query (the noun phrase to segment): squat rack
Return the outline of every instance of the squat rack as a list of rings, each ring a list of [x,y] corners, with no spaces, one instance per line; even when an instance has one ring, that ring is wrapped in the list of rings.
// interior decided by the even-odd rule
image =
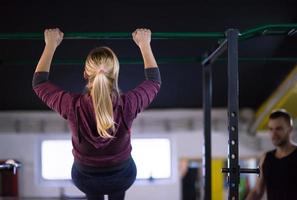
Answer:
[[[297,33],[296,32],[297,24],[284,24],[282,25],[268,25],[245,31],[241,35],[237,29],[228,29],[225,33],[226,39],[221,42],[218,48],[208,55],[206,57],[202,62],[203,70],[203,98],[204,120],[204,132],[205,144],[204,148],[205,156],[205,182],[204,189],[205,193],[204,200],[211,200],[211,122],[212,78],[211,74],[212,70],[212,65],[217,59],[221,55],[227,50],[228,56],[228,130],[229,134],[228,147],[228,168],[222,168],[222,172],[228,174],[228,185],[229,187],[228,200],[239,200],[239,182],[241,173],[260,173],[260,169],[252,169],[240,168],[239,164],[238,135],[239,98],[239,89],[238,66],[238,40],[243,39],[248,39],[260,35],[287,35],[291,36]]]
[[[228,130],[229,134],[228,149],[228,167],[222,169],[222,172],[228,174],[228,181],[229,191],[228,200],[238,200],[238,189],[240,173],[259,173],[259,169],[248,169],[240,168],[238,157],[238,118],[239,104],[238,97],[239,93],[238,78],[238,62],[240,59],[238,56],[238,40],[244,40],[263,35],[286,35],[291,36],[297,34],[297,24],[270,24],[249,29],[241,33],[236,29],[228,29],[225,33],[219,32],[157,32],[152,34],[152,39],[188,39],[211,38],[218,39],[220,42],[219,47],[209,54],[204,55],[201,63],[203,68],[203,101],[204,123],[204,145],[203,150],[204,154],[203,158],[204,168],[204,200],[211,200],[211,118],[212,96],[212,66],[214,62],[220,60],[219,57],[227,50],[228,54],[227,58],[228,64]],[[123,32],[93,32],[87,33],[71,32],[64,35],[64,39],[131,39],[131,33]],[[0,40],[30,40],[35,39],[40,40],[44,38],[43,33],[0,33]],[[167,62],[185,61],[190,62],[199,62],[200,58],[180,58],[178,59],[163,59]],[[295,58],[264,58],[262,61],[284,60],[295,61]],[[126,63],[138,64],[140,61],[126,61]],[[245,59],[248,60],[261,61],[256,59]],[[57,64],[64,64],[61,61]]]

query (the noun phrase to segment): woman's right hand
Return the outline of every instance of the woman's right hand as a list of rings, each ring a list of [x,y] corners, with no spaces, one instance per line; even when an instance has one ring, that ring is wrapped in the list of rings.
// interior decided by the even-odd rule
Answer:
[[[139,46],[139,48],[145,47],[149,45],[150,45],[151,37],[151,33],[150,29],[140,28],[138,29],[136,29],[132,34],[134,42]]]
[[[46,45],[47,46],[49,46],[55,48],[62,42],[64,34],[65,33],[61,32],[59,28],[54,28],[56,29],[46,29],[44,32],[44,37]]]

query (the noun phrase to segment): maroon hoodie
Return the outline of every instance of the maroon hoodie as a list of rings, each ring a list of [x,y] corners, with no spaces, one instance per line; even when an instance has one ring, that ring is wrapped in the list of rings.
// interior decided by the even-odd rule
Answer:
[[[160,89],[161,82],[160,75],[158,68],[150,68],[145,70],[146,79],[134,89],[119,95],[113,95],[112,99],[113,105],[113,112],[115,124],[115,132],[110,134],[115,135],[115,138],[109,139],[104,139],[98,135],[96,124],[96,120],[93,106],[92,99],[89,93],[77,94],[65,91],[58,87],[54,84],[47,80],[48,74],[47,72],[38,72],[34,74],[33,81],[33,88],[38,97],[48,106],[53,110],[60,114],[63,118],[67,120],[72,134],[73,155],[76,163],[83,165],[97,167],[110,167],[118,165],[129,158],[131,153],[131,138],[130,131],[132,124],[138,113],[145,109],[153,100],[156,96]]]

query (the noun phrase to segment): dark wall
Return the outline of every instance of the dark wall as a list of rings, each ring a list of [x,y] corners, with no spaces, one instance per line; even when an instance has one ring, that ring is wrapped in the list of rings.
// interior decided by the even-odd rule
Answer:
[[[0,24],[0,32],[40,32],[49,27],[60,27],[65,33],[70,32],[131,32],[139,27],[148,27],[154,32],[223,32],[229,28],[237,28],[241,31],[260,25],[275,23],[291,23],[296,22],[297,3],[293,1],[213,1],[162,1],[153,0],[149,1],[21,1],[1,1]],[[44,44],[43,40],[0,40],[0,81],[2,96],[0,103],[0,110],[40,110],[47,109],[35,96],[31,88],[31,78]],[[163,82],[161,92],[150,108],[200,108],[202,104],[201,65],[197,63],[181,63],[159,64]],[[240,107],[246,107],[257,108],[271,93],[294,66],[295,62],[240,62]],[[83,61],[90,50],[96,46],[104,45],[109,46],[113,49],[121,60],[128,58],[140,58],[140,54],[135,44],[130,40],[65,40],[56,52],[55,59],[75,59]],[[274,56],[297,57],[296,37],[288,38],[276,36],[262,37],[240,42],[239,55],[243,57],[270,57]],[[182,57],[199,57],[206,51],[216,45],[217,41],[213,39],[199,39],[195,40],[153,40],[152,45],[156,58],[167,57],[175,58]],[[84,81],[82,77],[83,65],[79,65],[55,65],[52,70],[51,79],[63,88],[76,92],[83,91]],[[226,107],[226,101],[227,85],[226,62],[218,62],[214,67],[213,75],[214,81],[214,107]],[[123,91],[133,88],[143,79],[142,65],[128,65],[122,64],[120,74],[120,86]],[[20,61],[24,64],[14,64]]]

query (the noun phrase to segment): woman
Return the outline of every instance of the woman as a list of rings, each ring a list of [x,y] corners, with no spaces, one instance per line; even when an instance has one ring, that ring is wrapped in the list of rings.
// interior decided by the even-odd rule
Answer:
[[[57,112],[68,121],[72,134],[72,138],[74,162],[72,168],[72,179],[74,183],[81,191],[85,193],[88,199],[104,200],[104,195],[108,195],[110,200],[124,200],[125,192],[134,182],[136,177],[136,169],[135,164],[131,156],[131,135],[130,131],[132,124],[138,113],[148,106],[156,96],[160,88],[161,82],[159,70],[150,46],[151,36],[151,31],[147,29],[137,29],[132,34],[134,41],[140,49],[144,61],[145,75],[146,79],[134,89],[122,94],[119,93],[118,85],[119,63],[117,58],[113,51],[107,47],[102,47],[96,48],[90,52],[85,62],[84,76],[87,81],[87,86],[88,92],[83,94],[76,94],[65,91],[61,89],[49,81],[48,78],[52,59],[55,51],[63,39],[63,33],[58,29],[48,29],[44,31],[45,41],[45,47],[35,71],[33,79],[33,88],[38,97],[48,106]]]

